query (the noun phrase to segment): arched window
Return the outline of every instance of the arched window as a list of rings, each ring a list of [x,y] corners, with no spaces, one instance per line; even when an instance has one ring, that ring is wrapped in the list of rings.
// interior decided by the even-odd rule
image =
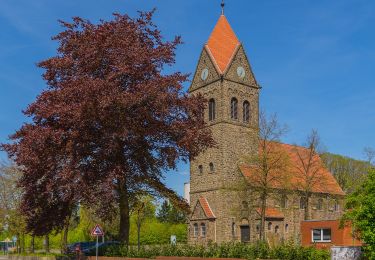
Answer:
[[[272,230],[272,222],[269,222],[268,225],[268,229],[269,231]]]
[[[250,103],[248,101],[244,101],[243,106],[243,122],[245,123],[249,123],[250,119]]]
[[[286,195],[284,193],[281,198],[280,204],[281,208],[287,208],[288,206],[288,200]]]
[[[236,98],[232,98],[231,101],[231,119],[237,120],[238,118],[238,102]]]
[[[242,209],[244,210],[248,210],[248,203],[246,201],[242,201]]]
[[[301,197],[300,200],[300,209],[305,209],[306,207],[306,201],[305,197]]]
[[[317,208],[318,210],[322,210],[323,203],[323,199],[321,198],[319,198],[317,204]]]
[[[285,224],[285,233],[289,232],[288,231],[289,225],[287,224]]]
[[[276,234],[279,233],[279,226],[277,224],[275,227],[275,232]]]
[[[199,174],[203,174],[203,167],[204,166],[200,165],[198,167]]]
[[[209,121],[211,121],[215,120],[216,115],[215,114],[216,107],[215,106],[215,101],[214,99],[210,99],[209,102]]]
[[[201,236],[204,237],[206,236],[206,226],[203,222],[201,225]]]
[[[199,235],[199,230],[198,225],[196,222],[193,227],[193,235],[194,237],[198,237]]]
[[[210,172],[213,173],[214,171],[214,164],[212,162],[209,164]]]
[[[256,226],[256,232],[259,233],[260,231],[260,225],[258,223]]]
[[[339,204],[337,200],[335,200],[334,203],[334,211],[339,211]]]

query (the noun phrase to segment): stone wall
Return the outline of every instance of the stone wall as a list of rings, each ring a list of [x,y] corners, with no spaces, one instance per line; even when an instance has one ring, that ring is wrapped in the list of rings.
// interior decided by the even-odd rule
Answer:
[[[331,249],[331,260],[356,260],[361,259],[362,255],[362,252],[361,247],[357,246],[332,246]]]

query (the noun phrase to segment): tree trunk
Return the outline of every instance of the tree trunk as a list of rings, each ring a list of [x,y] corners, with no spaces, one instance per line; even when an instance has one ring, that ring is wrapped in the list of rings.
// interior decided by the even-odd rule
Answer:
[[[137,238],[138,252],[140,249],[140,236],[141,220],[139,215],[139,211],[138,213],[137,224]]]
[[[119,238],[120,242],[127,246],[129,245],[129,237],[130,217],[129,200],[129,196],[127,188],[125,181],[119,188],[119,203],[120,217]]]
[[[21,242],[20,240],[21,244],[21,253],[25,253],[25,235],[23,232],[21,236]]]
[[[304,216],[304,220],[309,220],[310,218],[309,210],[310,198],[310,194],[306,194],[305,197],[305,205]]]
[[[35,252],[35,237],[33,234],[31,238],[30,252],[33,253]]]
[[[17,253],[18,253],[22,252],[20,250],[20,236],[18,233],[16,236],[17,240],[16,241],[16,249]]]
[[[64,228],[62,236],[61,245],[61,253],[63,254],[67,254],[68,235],[69,227],[69,222],[70,218],[67,219],[69,220],[67,220],[65,225]]]
[[[261,196],[261,211],[260,213],[261,217],[260,230],[259,235],[260,241],[266,240],[265,239],[265,224],[266,210],[267,196],[264,192]]]
[[[50,253],[49,240],[49,235],[47,235],[49,234],[45,235],[44,242],[44,248],[46,253]]]

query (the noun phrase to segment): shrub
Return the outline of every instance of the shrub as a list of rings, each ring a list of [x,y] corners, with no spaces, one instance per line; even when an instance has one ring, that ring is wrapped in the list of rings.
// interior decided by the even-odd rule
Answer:
[[[259,258],[266,259],[270,259],[313,260],[320,260],[329,259],[330,256],[328,251],[324,250],[320,250],[312,247],[303,247],[291,244],[285,244],[272,248],[270,248],[266,243],[245,244],[239,243],[227,243],[223,244],[208,244],[207,246],[197,245],[181,245],[173,246],[169,245],[159,246],[142,246],[139,252],[136,247],[129,247],[129,249],[123,246],[113,246],[105,248],[102,253],[106,256],[138,257],[147,258],[154,258],[157,256],[175,256],[198,257],[208,257],[233,258],[254,259]]]

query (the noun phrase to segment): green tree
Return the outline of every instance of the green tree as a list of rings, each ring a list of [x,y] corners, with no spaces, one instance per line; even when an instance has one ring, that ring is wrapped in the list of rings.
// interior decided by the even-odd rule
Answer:
[[[346,207],[348,210],[343,217],[343,223],[348,220],[352,221],[354,229],[359,237],[364,241],[366,253],[369,259],[375,259],[375,170],[374,168],[369,171],[366,179],[364,181],[347,199]]]
[[[17,182],[21,175],[21,171],[16,165],[12,164],[7,165],[3,164],[0,167],[0,226],[4,230],[8,231],[9,235],[16,236],[17,238],[17,249],[19,249],[23,252],[25,249],[25,237],[26,231],[25,220],[23,216],[20,211],[20,200],[22,192],[20,188],[17,187]]]
[[[370,167],[369,160],[365,161],[358,160],[348,157],[340,155],[328,153],[322,153],[321,157],[324,163],[327,168],[333,175],[344,192],[349,194],[356,190],[357,187],[359,187],[365,178],[369,168]]]
[[[315,189],[320,186],[325,186],[327,182],[327,179],[322,166],[322,162],[319,156],[319,151],[322,147],[319,135],[317,130],[312,130],[306,139],[305,143],[299,147],[295,146],[294,150],[297,157],[297,162],[294,166],[295,170],[300,174],[294,176],[299,179],[294,188],[302,192],[305,205],[304,210],[304,219],[308,221],[311,217],[310,209],[311,197]],[[304,150],[300,148],[304,146]]]
[[[174,224],[181,224],[186,223],[186,213],[180,210],[176,207],[173,204],[169,213],[169,215],[168,222]]]
[[[267,202],[271,197],[275,187],[287,187],[290,179],[288,170],[289,160],[289,156],[281,147],[278,143],[281,137],[286,133],[287,129],[286,125],[281,125],[278,120],[276,114],[269,117],[263,112],[259,115],[259,149],[257,153],[253,154],[245,154],[239,162],[239,170],[241,171],[245,170],[251,173],[246,176],[245,185],[240,184],[234,188],[243,189],[248,189],[253,191],[253,196],[257,197],[256,201],[259,201],[260,215],[260,225],[259,240],[265,240],[265,223]]]
[[[137,198],[132,206],[132,216],[133,214],[136,219],[137,227],[137,240],[138,250],[140,250],[140,243],[141,227],[143,223],[146,219],[153,219],[155,216],[155,204],[154,206],[152,197],[148,196],[142,196],[138,198]]]
[[[375,150],[373,148],[369,147],[365,147],[363,151],[365,158],[369,164],[373,165],[375,157]]]
[[[178,224],[182,224],[186,222],[186,214],[182,211],[180,210],[172,204],[167,200],[164,200],[162,204],[160,209],[157,214],[157,218],[160,222],[165,223]]]
[[[171,206],[170,205],[167,200],[164,200],[157,214],[157,219],[161,222],[168,222],[168,218]]]

